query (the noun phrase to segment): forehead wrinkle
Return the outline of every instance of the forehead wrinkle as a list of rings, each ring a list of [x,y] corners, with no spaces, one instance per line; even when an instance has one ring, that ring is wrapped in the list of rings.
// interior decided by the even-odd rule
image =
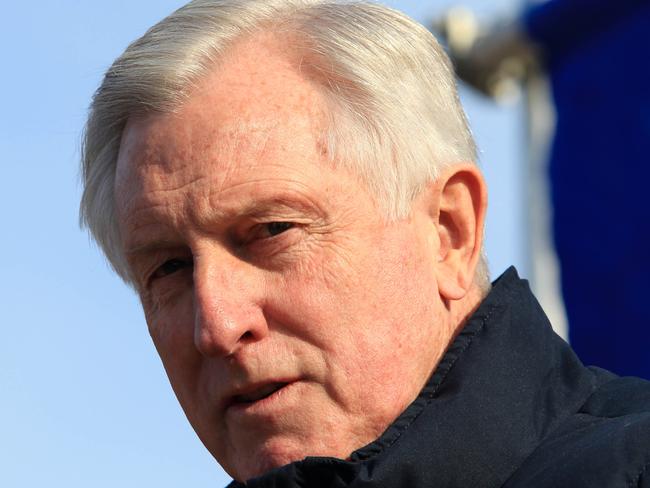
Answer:
[[[130,214],[137,214],[144,210],[167,206],[171,202],[179,203],[188,200],[194,195],[206,193],[211,189],[222,187],[235,167],[241,166],[237,160],[241,138],[224,137],[214,142],[214,148],[207,148],[208,154],[197,154],[186,157],[177,154],[176,147],[172,144],[168,151],[166,147],[151,148],[148,144],[144,156],[135,161],[130,161],[129,167],[123,169],[118,180],[116,188],[123,182],[130,180],[132,191],[116,195],[120,206]],[[204,169],[206,165],[217,165],[224,169],[221,173],[206,175]]]
[[[271,124],[266,124],[238,121],[237,123],[225,127],[219,131],[228,134],[214,143],[219,144],[217,154],[212,154],[213,160],[211,164],[218,165],[220,169],[215,176],[211,188],[217,191],[222,191],[235,176],[239,172],[254,169],[260,160],[263,160],[265,154],[274,129],[278,126],[278,122]]]
[[[314,146],[318,155],[323,156],[320,146],[326,109],[319,89],[308,83],[298,90],[290,89],[296,76],[305,82],[305,78],[294,70],[284,73],[286,83],[279,85],[279,94],[267,80],[276,78],[282,70],[256,71],[259,65],[255,63],[244,63],[234,70],[222,67],[207,78],[201,89],[193,94],[179,111],[142,120],[146,132],[134,132],[134,144],[127,175],[130,179],[137,174],[136,188],[131,182],[133,201],[147,194],[148,201],[136,204],[140,207],[129,220],[133,221],[150,213],[151,219],[186,225],[205,216],[220,219],[225,190],[238,187],[247,172],[256,177],[260,161],[264,162],[264,170],[276,165],[284,173],[287,167],[300,170],[301,165],[316,161],[294,161],[295,146]],[[244,97],[231,97],[233,83],[250,83],[253,93],[248,89]],[[275,183],[297,184],[293,179],[285,177],[274,178]],[[264,178],[250,178],[242,183],[263,184]],[[201,173],[211,166],[216,166],[219,171],[209,171],[204,177]],[[234,110],[246,100],[248,110]],[[290,139],[282,136],[288,130],[298,138]],[[256,73],[255,76],[240,77],[242,72]],[[179,215],[173,217],[171,209],[182,210]],[[287,61],[280,56],[278,66]],[[305,187],[305,193],[314,190]]]
[[[184,219],[189,219],[185,224],[207,219],[212,221],[225,218],[220,208],[223,201],[222,194],[225,189],[232,190],[266,181],[262,178],[249,178],[233,185],[230,181],[239,171],[255,171],[257,157],[250,158],[249,162],[239,161],[237,147],[239,138],[231,146],[228,156],[212,163],[224,169],[215,174],[199,174],[195,171],[191,171],[194,176],[187,180],[181,168],[175,171],[168,167],[160,173],[154,167],[142,168],[139,177],[140,188],[127,203],[123,201],[126,216],[125,225],[130,226],[141,221],[165,223],[176,229]],[[255,146],[255,152],[264,151],[268,141],[268,136]],[[184,167],[194,167],[197,163],[187,163]],[[293,181],[285,178],[278,178],[277,181]],[[181,178],[173,178],[176,173]]]

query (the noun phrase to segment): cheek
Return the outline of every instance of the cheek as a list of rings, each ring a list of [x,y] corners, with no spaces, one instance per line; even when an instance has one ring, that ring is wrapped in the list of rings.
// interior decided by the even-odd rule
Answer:
[[[191,401],[191,392],[196,391],[196,385],[201,358],[194,344],[194,314],[191,300],[185,299],[178,302],[164,310],[148,310],[145,305],[145,315],[150,335],[161,360],[174,391],[185,408],[185,404]]]
[[[160,307],[155,303],[144,303],[143,306],[150,335],[160,355],[163,360],[172,355],[179,349],[184,352],[189,346],[193,344],[194,314],[193,305],[191,297],[187,296],[173,304],[164,307]]]
[[[358,267],[357,278],[359,285],[354,292],[356,301],[353,305],[371,319],[377,333],[399,336],[400,332],[408,335],[413,320],[422,320],[430,315],[432,302],[435,295],[435,280],[432,261],[424,246],[420,245],[415,236],[409,235],[409,226],[402,226],[384,234],[381,240],[376,241],[367,254],[364,262]]]
[[[430,323],[432,314],[431,297],[434,292],[431,269],[419,246],[413,246],[413,240],[398,233],[367,243],[362,242],[355,248],[331,248],[318,259],[313,259],[293,274],[284,277],[280,286],[276,287],[272,302],[284,304],[275,308],[276,312],[283,309],[285,313],[276,313],[277,323],[291,329],[290,334],[315,347],[329,365],[336,364],[338,368],[351,376],[363,371],[363,376],[369,376],[368,369],[380,370],[395,367],[400,370],[398,363],[410,357],[422,340],[428,340],[426,318]]]

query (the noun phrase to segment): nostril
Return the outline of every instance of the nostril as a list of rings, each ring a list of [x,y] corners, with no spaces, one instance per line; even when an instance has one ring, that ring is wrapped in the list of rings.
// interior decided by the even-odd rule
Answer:
[[[244,340],[245,341],[250,340],[254,338],[253,334],[251,331],[247,331],[242,335],[240,340]]]

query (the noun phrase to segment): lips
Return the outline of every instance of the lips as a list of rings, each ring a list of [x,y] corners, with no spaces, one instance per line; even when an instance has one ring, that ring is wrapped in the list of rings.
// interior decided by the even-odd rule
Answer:
[[[231,405],[248,404],[262,400],[270,396],[274,393],[289,384],[285,382],[275,382],[263,385],[253,389],[245,393],[238,394],[233,396],[231,401]]]

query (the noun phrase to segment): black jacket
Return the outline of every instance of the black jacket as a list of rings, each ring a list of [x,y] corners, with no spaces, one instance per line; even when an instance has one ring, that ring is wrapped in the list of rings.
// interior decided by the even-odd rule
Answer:
[[[494,285],[492,290],[451,345],[420,395],[376,441],[356,451],[349,460],[312,457],[280,468],[248,482],[247,487],[348,487],[352,488],[397,487],[527,487],[621,487],[650,487],[650,382],[634,378],[621,378],[601,369],[584,367],[568,345],[555,335],[543,312],[524,282],[511,267]],[[245,486],[233,481],[231,488]]]

